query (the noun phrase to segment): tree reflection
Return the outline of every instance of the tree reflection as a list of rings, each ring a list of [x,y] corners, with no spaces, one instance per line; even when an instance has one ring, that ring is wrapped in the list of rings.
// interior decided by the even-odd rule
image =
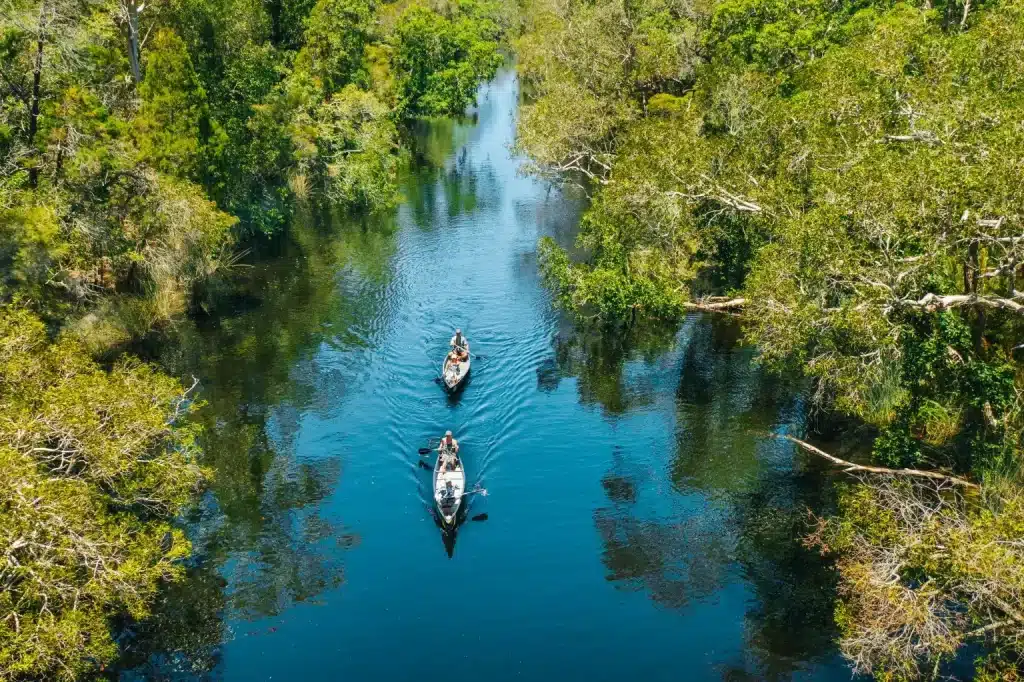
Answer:
[[[401,184],[403,198],[415,225],[421,229],[435,229],[442,215],[450,219],[460,216],[468,216],[483,208],[496,205],[500,200],[503,189],[495,169],[486,157],[480,159],[467,145],[473,127],[454,121],[422,122],[413,128],[414,147],[416,151],[416,162],[406,169]]]
[[[738,538],[736,558],[756,597],[746,615],[747,646],[759,660],[763,677],[767,679],[785,679],[808,662],[834,654],[837,632],[834,620],[836,577],[829,564],[817,553],[805,548],[799,539],[808,532],[808,508],[820,513],[832,504],[831,486],[823,485],[820,475],[771,470],[765,473],[754,490],[737,501],[735,516]]]
[[[337,404],[342,381],[324,385],[324,375],[315,366],[317,351],[325,344],[362,351],[384,333],[390,314],[375,293],[390,280],[390,257],[394,250],[393,229],[387,224],[368,225],[307,217],[296,222],[276,258],[262,258],[258,266],[243,270],[216,294],[216,317],[181,323],[169,340],[147,350],[179,376],[198,376],[206,406],[197,416],[205,429],[202,439],[206,462],[215,474],[206,502],[190,524],[196,557],[184,581],[167,589],[152,620],[125,632],[123,658],[115,672],[127,679],[186,679],[201,677],[217,665],[220,648],[226,635],[224,620],[249,620],[275,616],[295,602],[307,601],[344,581],[344,553],[359,541],[339,521],[321,515],[318,504],[336,488],[342,472],[339,458],[300,459],[291,447],[303,412],[325,412]]]
[[[213,565],[199,562],[189,568],[185,580],[166,587],[156,605],[153,617],[125,632],[122,638],[122,654],[117,666],[109,671],[106,677],[129,682],[148,680],[156,682],[187,679],[200,679],[219,664],[223,630],[222,614],[225,608],[226,598],[224,590],[226,582]]]
[[[791,464],[784,452],[773,448],[757,435],[771,431],[777,425],[796,418],[795,397],[800,387],[793,381],[768,374],[754,365],[752,350],[739,345],[739,328],[732,319],[719,316],[701,316],[689,319],[681,355],[680,377],[676,393],[676,455],[672,463],[671,474],[673,485],[683,491],[694,489],[714,493],[739,493],[754,485],[762,468],[776,463],[788,468]],[[784,461],[772,462],[773,456]]]
[[[681,490],[697,490],[727,501],[731,509],[728,526],[737,538],[734,559],[756,597],[746,615],[748,646],[758,659],[761,675],[771,679],[786,678],[803,662],[833,651],[835,578],[827,562],[799,542],[808,529],[808,509],[821,513],[832,504],[832,489],[819,470],[795,470],[792,445],[763,436],[782,425],[802,423],[805,418],[800,408],[800,384],[789,378],[770,375],[753,365],[751,351],[738,345],[739,329],[730,319],[720,317],[702,320],[693,330],[683,353],[682,372],[677,393],[677,452],[671,471],[674,486]]]
[[[669,326],[639,325],[623,330],[602,330],[565,324],[556,338],[554,359],[537,368],[537,385],[542,390],[554,390],[563,378],[576,377],[580,402],[600,406],[606,415],[619,415],[651,403],[655,394],[653,387],[640,381],[627,381],[624,371],[628,362],[634,360],[653,362],[675,345],[676,329]]]
[[[606,578],[620,588],[646,591],[653,601],[670,608],[683,608],[692,602],[713,594],[724,582],[730,556],[733,550],[731,537],[721,532],[722,517],[711,507],[691,507],[688,511],[669,518],[643,518],[637,508],[640,486],[634,474],[630,473],[627,453],[618,445],[613,453],[614,467],[601,481],[611,505],[595,510],[594,521],[603,544],[602,559],[607,571]]]
[[[608,503],[593,513],[608,579],[621,588],[642,590],[657,604],[679,610],[713,594],[738,575],[752,594],[745,617],[746,643],[753,669],[736,665],[723,672],[723,679],[785,679],[808,661],[833,654],[835,577],[828,563],[799,541],[807,531],[808,508],[820,514],[832,504],[832,491],[819,470],[794,470],[792,445],[764,436],[765,432],[802,421],[798,382],[766,375],[753,364],[750,350],[741,346],[735,324],[724,318],[693,317],[685,323],[675,352],[680,370],[676,395],[676,449],[667,466],[668,481],[677,494],[666,499],[654,472],[646,481],[626,451],[616,449],[611,468],[602,481]],[[625,363],[642,355],[613,340],[574,342],[559,353],[558,369],[572,368],[579,379],[581,395],[600,403],[607,414],[622,414],[648,403],[636,368]],[[605,351],[592,358],[586,350]],[[537,379],[552,384],[549,374]]]
[[[227,614],[233,619],[250,619],[277,615],[296,602],[303,602],[326,590],[339,586],[343,580],[343,552],[357,544],[358,539],[338,524],[321,517],[316,505],[335,488],[340,472],[337,459],[314,463],[296,461],[288,457],[278,457],[264,479],[262,498],[252,508],[259,511],[259,517],[245,516],[236,523],[222,523],[213,530],[205,545],[218,561],[231,561],[226,570],[230,586]]]
[[[622,588],[646,591],[653,601],[671,608],[682,608],[713,593],[723,584],[732,548],[729,537],[722,535],[715,518],[700,513],[670,522],[637,519],[625,509],[604,508],[595,511],[595,524],[604,545],[603,560],[607,570],[607,579]]]

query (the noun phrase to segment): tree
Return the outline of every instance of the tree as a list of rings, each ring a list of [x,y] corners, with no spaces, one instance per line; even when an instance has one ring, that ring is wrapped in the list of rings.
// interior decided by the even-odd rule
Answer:
[[[206,104],[206,94],[193,67],[190,57],[181,38],[171,31],[162,28],[155,36],[146,61],[146,75],[139,89],[141,104],[139,115],[134,121],[141,156],[158,170],[185,178],[197,177],[203,129],[209,129],[209,115]]]
[[[857,672],[889,679],[913,679],[935,675],[943,659],[949,662],[966,642],[986,642],[994,652],[1006,648],[1019,654],[1024,628],[1024,552],[1019,541],[1024,528],[1024,507],[1019,489],[1003,490],[1001,496],[984,501],[968,498],[941,485],[880,479],[848,487],[841,498],[842,518],[822,521],[808,541],[825,552],[837,554],[841,584],[837,620],[842,630],[841,648]]]
[[[189,553],[188,541],[170,522],[189,503],[209,472],[198,466],[194,427],[184,425],[181,420],[197,407],[179,383],[132,359],[121,360],[109,373],[98,368],[75,341],[66,338],[50,345],[41,321],[17,307],[0,315],[0,479],[0,551],[6,559],[0,570],[0,670],[4,677],[71,680],[110,661],[117,651],[111,636],[111,619],[123,611],[138,619],[145,616],[161,582],[181,575],[177,561]]]
[[[611,170],[618,136],[642,116],[651,95],[673,96],[684,93],[693,83],[700,52],[698,27],[708,19],[702,5],[684,0],[650,0],[635,2],[560,3],[537,0],[528,4],[526,31],[516,44],[520,60],[520,71],[533,101],[525,103],[518,129],[518,145],[537,162],[535,170],[542,173],[571,171],[592,181],[605,182]]]
[[[392,70],[399,75],[398,92],[398,105],[403,114],[433,116],[460,115],[472,101],[479,82],[492,77],[503,60],[497,52],[496,27],[463,16],[450,19],[421,5],[413,5],[398,18],[393,41]]]
[[[549,241],[541,245],[542,266],[559,302],[585,319],[630,325],[642,317],[676,320],[689,309],[740,308],[746,336],[773,370],[796,369],[812,379],[814,404],[831,415],[851,415],[876,434],[871,458],[886,466],[952,470],[980,482],[989,507],[965,503],[957,511],[960,527],[988,512],[995,523],[1014,527],[1014,502],[1021,486],[1024,414],[1019,338],[1024,330],[1024,297],[1019,293],[1023,140],[1018,124],[1024,110],[1024,16],[1018,3],[929,3],[925,8],[887,2],[823,3],[724,0],[702,9],[696,22],[697,60],[687,92],[656,82],[656,94],[626,84],[634,7],[570,4],[536,10],[526,39],[524,66],[539,97],[521,118],[520,140],[543,172],[577,170],[596,191],[578,238],[586,259],[577,263]],[[852,597],[840,623],[848,634],[843,648],[859,668],[893,670],[903,677],[927,676],[971,638],[969,625],[939,624],[946,634],[892,660],[881,650],[908,627],[882,601],[856,607]],[[907,505],[926,504],[920,491],[894,487],[882,506],[900,515]],[[989,629],[980,633],[1012,663],[1021,649],[1015,634],[995,641]],[[840,559],[840,576],[859,585],[863,565]],[[874,551],[901,551],[897,535],[872,538]],[[991,570],[1020,571],[1011,555],[993,560]],[[906,579],[906,600],[924,600],[916,577]],[[953,513],[929,498],[930,524]],[[858,523],[854,505],[827,523]],[[915,630],[906,642],[909,651],[935,633]],[[963,599],[952,592],[935,592],[935,601]],[[842,545],[841,556],[855,555],[859,542]],[[989,624],[987,613],[956,616]]]
[[[331,93],[340,91],[344,86],[352,82],[361,68],[365,47],[369,41],[375,7],[373,3],[362,0],[319,0],[313,7],[305,22],[304,45],[297,56],[297,68],[304,69],[321,81],[325,91]]]

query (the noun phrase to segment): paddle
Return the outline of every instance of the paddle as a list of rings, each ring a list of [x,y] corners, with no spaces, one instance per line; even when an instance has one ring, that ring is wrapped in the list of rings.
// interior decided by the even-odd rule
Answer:
[[[419,447],[418,454],[423,455],[427,455],[437,450],[437,448],[420,448]]]
[[[485,497],[488,495],[487,490],[482,488],[477,488],[477,489],[463,493],[461,497],[465,497],[474,494],[480,494]]]
[[[424,469],[427,470],[432,470],[433,468],[422,460],[417,460],[417,463],[419,467]]]
[[[488,514],[486,513],[482,513],[471,517],[471,521],[486,521],[488,518]]]

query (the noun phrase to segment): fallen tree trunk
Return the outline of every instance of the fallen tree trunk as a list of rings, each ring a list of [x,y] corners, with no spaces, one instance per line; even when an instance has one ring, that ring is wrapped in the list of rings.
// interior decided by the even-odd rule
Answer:
[[[883,467],[856,464],[836,457],[808,443],[787,434],[771,434],[776,438],[784,439],[793,442],[805,450],[826,459],[834,464],[844,467],[846,471],[860,471],[877,474],[911,476],[949,482],[961,486],[978,489],[979,485],[961,478],[930,471],[911,469],[895,469]]]
[[[688,302],[684,303],[684,307],[689,310],[712,311],[726,311],[730,310],[741,309],[745,306],[747,302],[745,298],[726,299],[723,297],[713,297],[706,299],[701,299],[695,302]]]

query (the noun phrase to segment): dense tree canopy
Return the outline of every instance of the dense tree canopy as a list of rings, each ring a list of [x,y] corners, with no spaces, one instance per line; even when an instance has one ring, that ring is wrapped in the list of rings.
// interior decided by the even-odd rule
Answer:
[[[1008,509],[1021,482],[1024,375],[1020,362],[1024,320],[1024,295],[1016,288],[1024,246],[1021,171],[1024,166],[1024,11],[1018,2],[963,3],[821,2],[755,0],[565,3],[529,2],[527,34],[519,40],[524,75],[534,96],[521,118],[519,142],[541,173],[570,171],[593,197],[578,240],[588,256],[576,263],[550,241],[541,244],[545,271],[559,302],[589,320],[630,323],[640,317],[673,319],[700,307],[742,309],[745,331],[766,365],[800,371],[812,378],[817,405],[861,419],[875,431],[874,457],[880,465],[954,470],[984,481],[990,491],[959,511],[967,519]],[[1019,623],[979,630],[1001,618],[995,610],[971,612],[977,627],[963,627],[945,650],[906,649],[892,655],[857,649],[868,608],[856,609],[855,589],[864,587],[851,562],[841,563],[849,595],[844,649],[861,669],[907,677],[928,674],[972,632],[974,639],[1019,632]],[[933,563],[920,570],[937,584],[952,584],[950,564]],[[850,504],[842,513],[850,524],[865,507]],[[878,505],[894,505],[900,494],[877,495]],[[914,492],[942,509],[941,495]],[[1011,610],[1019,614],[1021,594],[1012,592]],[[910,568],[896,573],[913,584]],[[1019,561],[999,570],[1020,571]]]
[[[43,324],[22,308],[0,313],[0,519],[0,675],[5,679],[30,678],[70,680],[111,660],[117,651],[111,633],[113,620],[125,612],[135,619],[144,617],[161,582],[181,575],[178,560],[189,553],[189,542],[170,522],[189,503],[208,473],[198,465],[194,429],[181,422],[196,405],[179,383],[136,361],[124,359],[110,373],[97,367],[77,342],[69,338],[50,345]]]
[[[371,212],[394,205],[402,156],[400,129],[413,116],[461,114],[500,63],[498,44],[510,23],[507,7],[473,1],[380,3],[375,0],[0,0],[0,521],[0,678],[75,680],[102,669],[117,653],[116,628],[147,616],[161,586],[181,575],[191,549],[180,529],[180,517],[207,477],[187,416],[196,406],[186,390],[155,368],[119,355],[119,350],[188,312],[208,306],[219,277],[231,272],[247,246],[284,230],[295,209]],[[93,363],[101,355],[108,370]]]
[[[25,290],[48,320],[91,310],[101,317],[101,329],[92,329],[98,344],[133,338],[186,309],[205,279],[234,261],[233,253],[254,235],[281,231],[297,200],[373,211],[394,204],[400,155],[398,128],[408,116],[423,114],[459,114],[472,100],[479,80],[490,77],[499,64],[498,41],[509,22],[502,8],[466,0],[429,7],[420,4],[382,5],[372,0],[334,0],[266,6],[246,0],[187,0],[136,4],[130,0],[4,0],[0,22],[0,227],[3,231],[4,298]]]
[[[481,8],[467,2],[464,7],[469,10],[460,16],[446,17],[424,7],[413,5],[400,16],[395,27],[394,69],[398,76],[400,96],[399,105],[407,113],[439,116],[460,114],[472,100],[478,83],[492,76],[503,59],[496,49],[501,30],[495,21],[482,13]]]

